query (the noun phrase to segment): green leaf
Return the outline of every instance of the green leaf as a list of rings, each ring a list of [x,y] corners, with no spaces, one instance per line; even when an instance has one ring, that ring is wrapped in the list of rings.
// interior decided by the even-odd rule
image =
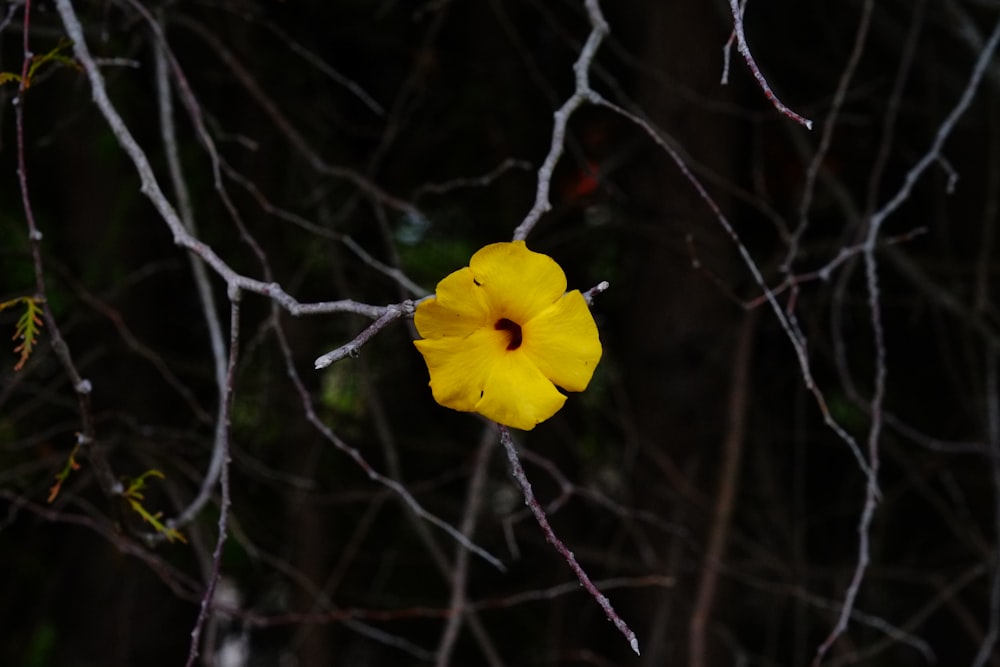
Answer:
[[[15,332],[11,340],[21,341],[14,349],[15,353],[21,355],[14,367],[15,372],[21,370],[27,361],[35,347],[43,323],[41,315],[43,299],[34,297],[18,297],[5,302],[0,302],[0,311],[23,303],[26,309],[15,325]]]

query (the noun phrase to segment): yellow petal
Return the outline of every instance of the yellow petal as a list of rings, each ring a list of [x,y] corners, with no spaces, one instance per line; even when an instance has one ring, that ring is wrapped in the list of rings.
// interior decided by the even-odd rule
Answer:
[[[508,334],[490,327],[476,330],[464,338],[443,338],[418,340],[414,343],[425,359],[430,376],[430,384],[435,400],[443,406],[462,411],[476,411],[476,407],[482,397],[486,383],[506,351]]]
[[[414,317],[414,323],[417,330],[423,338],[457,337],[463,338],[477,329],[493,325],[493,321],[489,320],[489,312],[486,298],[481,288],[477,287],[471,270],[466,267],[449,275],[438,283],[435,297],[418,304]]]
[[[428,366],[432,394],[439,404],[459,411],[476,412],[499,423],[528,431],[550,417],[561,408],[566,399],[523,353],[505,350],[509,340],[506,332],[490,328],[478,330],[464,339],[427,339],[414,341]]]
[[[477,412],[498,423],[524,430],[531,430],[539,423],[553,416],[565,403],[566,399],[532,362],[529,358],[518,350],[505,353],[495,367],[484,388],[483,395],[476,407]]]
[[[579,291],[575,290],[566,294],[556,303],[537,316],[522,325],[523,341],[521,349],[542,374],[557,385],[569,391],[583,391],[587,386],[602,355],[602,349],[596,325],[587,303]]]
[[[522,324],[543,311],[560,298],[566,289],[566,277],[559,265],[549,256],[528,250],[523,241],[490,244],[476,252],[470,260],[470,269],[477,284],[485,294],[491,315],[497,320],[505,317]]]

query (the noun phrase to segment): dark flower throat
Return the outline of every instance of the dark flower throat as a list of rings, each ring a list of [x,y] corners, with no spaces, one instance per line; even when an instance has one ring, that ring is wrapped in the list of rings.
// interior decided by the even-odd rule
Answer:
[[[509,351],[518,349],[522,343],[522,329],[520,325],[507,318],[502,318],[495,323],[495,329],[508,332],[509,336],[509,342],[506,349]]]

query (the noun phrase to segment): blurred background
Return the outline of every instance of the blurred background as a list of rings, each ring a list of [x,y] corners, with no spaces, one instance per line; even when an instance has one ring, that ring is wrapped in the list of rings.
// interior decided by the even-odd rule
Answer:
[[[1000,396],[997,389],[997,219],[1000,190],[1000,68],[984,49],[1000,14],[995,0],[747,2],[745,33],[760,69],[781,101],[816,124],[810,132],[774,108],[729,40],[734,22],[726,2],[602,2],[610,30],[589,70],[592,89],[645,122],[645,127],[606,107],[585,104],[572,115],[551,185],[552,208],[528,236],[528,247],[556,258],[574,289],[611,282],[594,304],[605,355],[589,388],[531,433],[514,433],[529,478],[557,533],[638,636],[643,656],[633,654],[528,514],[490,424],[434,404],[408,319],[380,331],[357,356],[316,372],[312,360],[358,335],[371,319],[345,312],[294,317],[260,294],[244,293],[231,420],[231,511],[216,601],[199,642],[199,664],[233,667],[348,665],[809,665],[838,622],[848,591],[853,597],[845,631],[821,656],[828,665],[1000,665],[994,646],[1000,626]],[[381,306],[423,296],[486,243],[508,240],[535,200],[538,170],[552,142],[553,113],[574,91],[573,65],[592,26],[580,0],[106,1],[73,3],[114,104],[149,159],[166,197],[192,220],[197,236],[239,273],[279,285],[302,303],[346,299]],[[0,362],[0,664],[28,667],[183,666],[217,544],[220,494],[211,472],[220,396],[211,341],[230,339],[226,282],[209,269],[207,302],[190,259],[141,190],[136,171],[95,106],[54,2],[33,1],[28,37],[33,54],[46,54],[25,92],[8,75],[0,95],[0,301],[35,295],[37,282],[19,183],[15,97],[22,105],[25,172],[40,243],[48,305],[80,373],[94,387],[83,409],[46,326],[22,370],[10,340]],[[25,1],[1,3],[0,73],[22,72]],[[185,541],[162,539],[119,492],[150,470],[140,506],[167,522],[205,500],[178,528]],[[505,564],[503,572],[412,511],[398,489]],[[89,420],[94,437],[50,503],[50,490]],[[940,155],[920,175],[910,172],[948,129]],[[10,339],[21,311],[0,311],[0,335]],[[953,128],[942,125],[965,93],[973,98]],[[864,245],[882,211],[885,217],[866,268]],[[891,211],[884,210],[911,174],[919,177]]]

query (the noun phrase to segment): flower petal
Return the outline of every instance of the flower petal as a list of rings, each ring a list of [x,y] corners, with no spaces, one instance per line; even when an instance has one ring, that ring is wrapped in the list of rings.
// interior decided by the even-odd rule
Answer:
[[[467,266],[452,273],[439,282],[436,289],[436,297],[421,302],[417,307],[414,317],[414,324],[421,336],[426,339],[449,337],[463,338],[479,328],[494,326],[490,318],[486,297],[481,288],[476,286],[472,272]]]
[[[499,423],[524,430],[531,430],[539,423],[550,418],[562,407],[567,399],[540,371],[525,354],[518,350],[504,354],[488,379],[484,388],[482,397],[476,407],[478,413]]]
[[[597,328],[587,303],[579,291],[575,290],[566,294],[557,302],[537,316],[522,324],[523,340],[522,350],[543,375],[557,385],[568,391],[582,391],[586,388],[602,355],[602,348]]]
[[[490,328],[480,328],[464,338],[442,338],[418,340],[413,342],[425,359],[430,376],[430,384],[434,398],[440,405],[461,411],[476,411],[486,385],[506,351],[508,333]]]
[[[528,250],[523,240],[488,245],[476,252],[470,260],[470,269],[476,282],[487,298],[491,315],[497,319],[508,318],[521,325],[543,311],[560,298],[566,289],[566,277],[560,266],[549,256]]]
[[[414,341],[428,366],[432,394],[439,404],[458,411],[476,412],[494,421],[520,429],[529,430],[550,417],[561,408],[566,399],[522,352],[505,350],[509,338],[506,332],[493,329],[482,329],[463,339],[427,339]]]

